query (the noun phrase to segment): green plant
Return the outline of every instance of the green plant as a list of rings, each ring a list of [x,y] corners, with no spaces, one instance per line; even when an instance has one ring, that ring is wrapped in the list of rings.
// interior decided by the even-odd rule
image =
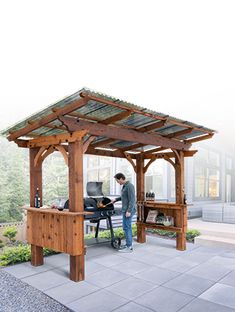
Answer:
[[[195,237],[199,236],[200,234],[200,232],[198,230],[194,229],[190,230],[188,230],[186,234],[186,237],[187,241],[193,242]]]
[[[148,232],[156,234],[160,236],[171,238],[175,238],[177,233],[168,231],[157,229],[148,229]],[[193,242],[195,237],[200,235],[200,232],[198,230],[192,229],[193,230],[188,230],[186,233],[186,240],[190,242]]]
[[[0,240],[0,248],[3,248],[4,246],[4,244],[2,240]]]
[[[0,256],[0,266],[5,266],[18,263],[30,261],[31,257],[31,246],[27,244],[20,244],[17,246],[4,247],[2,254]],[[43,251],[43,255],[45,256],[53,254],[54,254],[58,253],[54,251],[46,248],[44,248]]]
[[[119,238],[123,239],[125,236],[124,232],[122,228],[116,228],[114,231],[114,233],[115,237],[119,237]],[[99,232],[99,238],[105,238],[110,239],[111,237],[110,232],[109,230],[106,230]],[[132,235],[135,236],[137,235],[137,228],[136,224],[133,224],[132,227]],[[91,234],[87,234],[83,237],[85,237],[85,239],[89,239],[94,237],[96,235],[93,233],[89,233]]]
[[[3,236],[8,238],[11,243],[15,242],[16,240],[17,228],[13,226],[9,226],[11,227],[8,227],[4,230],[3,235]]]

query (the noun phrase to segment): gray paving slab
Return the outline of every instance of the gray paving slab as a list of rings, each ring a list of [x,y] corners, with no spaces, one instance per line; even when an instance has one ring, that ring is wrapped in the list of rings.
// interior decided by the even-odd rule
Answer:
[[[215,255],[208,253],[208,254],[201,252],[195,251],[193,252],[184,254],[180,257],[183,259],[186,259],[195,263],[199,264],[207,261],[213,258],[214,256],[215,258]]]
[[[235,251],[227,251],[223,253],[220,255],[227,258],[235,258]]]
[[[69,256],[68,254],[60,253],[61,254],[53,255],[48,257],[44,257],[44,263],[51,266],[55,268],[60,266],[64,266],[69,264]]]
[[[95,286],[88,283],[89,282],[83,281],[78,283],[71,281],[68,282],[64,284],[50,289],[44,292],[46,294],[52,298],[66,305],[80,298],[88,295],[96,291],[100,290],[99,288]]]
[[[107,267],[107,269],[97,272],[88,276],[87,275],[86,281],[96,286],[103,288],[109,286],[122,280],[126,279],[130,277],[128,274],[122,273],[115,270],[109,269]]]
[[[40,290],[44,291],[53,287],[55,287],[64,284],[68,282],[68,277],[66,276],[61,276],[63,275],[59,274],[59,271],[53,270],[49,271],[43,272],[42,273],[30,276],[22,279],[25,283],[27,283],[32,286]]]
[[[122,273],[133,275],[137,273],[141,272],[149,268],[149,265],[137,261],[129,260],[130,261],[126,262],[122,265],[113,267],[113,270],[116,270]]]
[[[192,301],[183,308],[178,311],[180,312],[206,312],[234,312],[235,310],[218,304],[197,298],[196,299]]]
[[[160,286],[159,287],[141,296],[134,300],[134,302],[135,302],[153,310],[153,311],[162,312],[175,312],[177,311],[188,303],[194,299],[194,297],[186,294]]]
[[[219,304],[235,309],[235,287],[230,286],[218,283],[217,283],[208,290],[202,294],[201,294],[199,298],[213,302]]]
[[[181,274],[181,275],[165,283],[163,286],[172,289],[194,296],[198,296],[201,294],[213,285],[214,285],[215,282],[197,277],[196,276],[192,276],[185,274]]]
[[[4,268],[3,270],[11,274],[16,277],[21,279],[22,278],[37,274],[48,271],[53,269],[53,267],[47,264],[46,264],[39,266],[36,267],[31,265],[31,263],[27,262],[25,263],[23,263],[9,266]]]
[[[94,262],[106,267],[110,267],[118,265],[127,261],[128,261],[128,259],[121,257],[117,254],[109,254],[107,255],[101,255],[94,258],[93,261]]]
[[[66,306],[76,312],[108,312],[112,311],[117,308],[126,304],[129,300],[111,293],[105,290],[101,290],[94,293],[90,294],[71,303]]]
[[[223,256],[215,256],[209,260],[208,263],[211,263],[221,265],[223,267],[233,270],[235,270],[235,258],[230,258]]]
[[[219,283],[229,285],[235,287],[235,270],[234,270],[229,273],[223,278],[219,281]]]
[[[180,274],[179,272],[171,271],[167,269],[164,269],[156,267],[149,267],[148,269],[134,275],[134,277],[136,277],[143,280],[148,281],[156,285],[160,285],[174,278]]]
[[[130,300],[132,300],[137,297],[151,290],[157,286],[152,283],[145,281],[140,281],[140,279],[134,277],[130,277],[130,278],[124,280],[120,282],[116,283],[108,288],[108,291],[115,294]]]
[[[169,269],[178,272],[182,273],[187,271],[198,265],[198,263],[191,260],[188,260],[181,257],[176,257],[159,265],[159,267],[166,269]]]
[[[197,276],[203,278],[213,281],[217,281],[219,280],[229,273],[231,270],[220,265],[206,262],[207,263],[203,263],[188,271],[187,270],[187,274],[194,275],[192,276]]]
[[[130,302],[122,306],[121,307],[114,310],[112,311],[115,312],[133,312],[131,311],[138,312],[151,312],[153,311],[149,309],[133,302]]]
[[[133,259],[135,259],[137,261],[142,262],[149,265],[154,266],[164,263],[167,261],[171,260],[173,258],[170,256],[159,254],[155,254],[148,252],[143,252],[142,250],[142,254],[138,255],[139,256],[133,255]]]

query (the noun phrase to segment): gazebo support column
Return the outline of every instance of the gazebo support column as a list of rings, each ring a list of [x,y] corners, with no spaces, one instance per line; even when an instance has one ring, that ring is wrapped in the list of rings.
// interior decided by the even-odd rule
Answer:
[[[31,148],[29,149],[30,163],[30,207],[34,207],[35,204],[34,201],[37,188],[39,189],[39,192],[41,200],[40,204],[41,204],[42,207],[42,162],[38,161],[35,167],[34,162],[36,156],[39,151],[40,148]],[[31,264],[34,266],[38,266],[43,265],[43,247],[34,245],[31,244]]]
[[[145,182],[144,163],[144,158],[142,154],[136,156],[136,176],[137,196],[137,201],[143,202],[145,198]],[[145,227],[143,226],[139,223],[137,223],[137,242],[140,243],[144,243],[146,242],[146,238]],[[139,220],[140,216],[137,215],[137,220]]]
[[[184,204],[184,153],[181,151],[175,151],[176,156],[175,159],[175,173],[176,195],[176,203],[181,205]],[[175,223],[176,226],[182,227],[182,233],[177,233],[176,240],[176,248],[179,250],[185,250],[186,248],[186,242],[187,220],[187,207],[185,206],[182,210],[177,213]]]
[[[80,212],[84,211],[83,196],[83,145],[82,138],[72,143],[69,143],[69,210],[72,212]],[[77,233],[80,248],[82,251],[81,255],[70,256],[70,279],[74,281],[81,281],[85,279],[84,250],[84,217],[80,216],[78,220],[79,224],[79,233]]]

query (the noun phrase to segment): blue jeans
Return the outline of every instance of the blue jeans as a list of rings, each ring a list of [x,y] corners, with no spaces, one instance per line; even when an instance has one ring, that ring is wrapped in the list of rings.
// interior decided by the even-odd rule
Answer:
[[[124,212],[123,214],[123,229],[125,234],[126,242],[126,246],[128,247],[132,247],[132,219],[133,215],[132,213],[130,217],[126,217]]]

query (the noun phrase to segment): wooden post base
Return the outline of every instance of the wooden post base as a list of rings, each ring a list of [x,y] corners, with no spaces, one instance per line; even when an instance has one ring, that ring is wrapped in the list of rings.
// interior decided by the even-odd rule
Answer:
[[[81,281],[85,279],[85,273],[84,258],[84,254],[76,256],[71,256],[70,254],[70,279],[75,282]]]
[[[177,233],[176,240],[176,249],[179,250],[183,251],[186,250],[186,234],[184,233]]]
[[[35,245],[31,245],[31,264],[34,266],[38,266],[43,265],[44,260],[43,259],[43,247],[40,247]]]
[[[140,243],[144,243],[146,242],[146,238],[145,227],[140,224],[137,224],[137,242]]]

